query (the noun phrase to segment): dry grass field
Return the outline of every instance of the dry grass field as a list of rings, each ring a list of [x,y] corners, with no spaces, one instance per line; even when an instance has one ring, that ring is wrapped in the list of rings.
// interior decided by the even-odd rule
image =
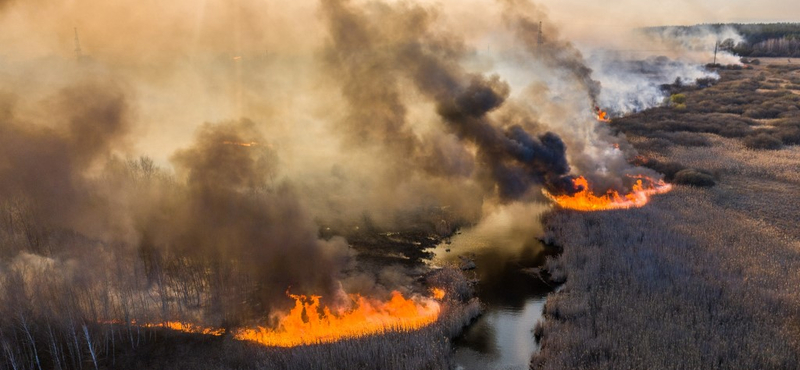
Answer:
[[[796,130],[797,106],[785,108],[792,112],[765,122],[746,116],[759,99],[745,99],[725,106],[742,113],[701,112],[689,102],[686,108],[658,108],[657,119],[639,115],[625,118],[616,127],[626,132],[636,147],[652,162],[669,163],[678,168],[691,168],[713,177],[715,187],[678,186],[670,193],[657,197],[643,209],[590,213],[556,210],[546,219],[547,239],[565,247],[561,258],[547,262],[551,271],[567,276],[563,289],[549,298],[543,328],[542,351],[532,359],[532,369],[800,369],[800,210],[800,147],[784,141],[775,149],[753,149],[746,139],[753,132],[791,125]],[[725,96],[762,94],[755,85],[748,92],[741,86],[755,79],[790,79],[800,75],[797,69],[778,69],[763,65],[751,71],[723,71],[722,81],[710,89],[685,92],[687,102],[708,99],[709,95]],[[672,129],[663,122],[670,120],[678,122],[689,114],[694,121],[720,126],[711,130]],[[674,132],[695,138],[690,142],[671,141],[662,134]],[[724,134],[728,123],[744,127],[742,134]],[[791,94],[786,87],[775,88],[775,96]]]

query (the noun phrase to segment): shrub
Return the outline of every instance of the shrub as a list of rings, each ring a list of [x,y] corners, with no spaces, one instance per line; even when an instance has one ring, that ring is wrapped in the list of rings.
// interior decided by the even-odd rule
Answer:
[[[800,144],[800,127],[794,127],[788,126],[786,127],[779,127],[773,130],[773,134],[777,137],[782,141],[784,145],[796,145]]]
[[[743,141],[745,146],[752,149],[761,149],[772,150],[779,149],[782,145],[782,141],[776,137],[770,134],[766,133],[760,133],[745,137]]]
[[[673,133],[668,133],[663,136],[677,145],[688,146],[711,146],[711,143],[706,136],[688,132],[675,132]]]
[[[690,168],[679,171],[675,174],[673,182],[677,184],[687,185],[699,187],[709,187],[715,185],[715,181],[713,177],[709,174],[699,170]]]
[[[685,169],[686,167],[679,163],[675,162],[661,162],[655,159],[651,159],[646,162],[643,165],[665,175],[665,181],[672,181],[677,173]]]
[[[679,105],[683,104],[685,105],[686,100],[686,96],[683,94],[674,94],[670,97],[670,101],[672,104]]]

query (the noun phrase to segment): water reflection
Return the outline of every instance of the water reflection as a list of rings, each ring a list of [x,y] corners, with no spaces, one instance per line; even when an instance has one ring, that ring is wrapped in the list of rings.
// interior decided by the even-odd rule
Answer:
[[[533,325],[540,318],[545,300],[541,297],[527,300],[521,309],[517,310],[504,309],[495,307],[487,309],[486,313],[477,320],[455,343],[456,348],[454,358],[459,369],[527,369],[531,356],[538,348],[532,333]]]
[[[538,348],[532,333],[534,325],[541,316],[546,294],[555,289],[531,273],[529,269],[541,266],[548,255],[554,255],[556,251],[543,245],[536,237],[539,232],[535,225],[520,229],[518,221],[489,220],[485,223],[454,237],[451,244],[438,246],[435,250],[434,263],[460,262],[459,256],[467,256],[475,261],[477,268],[471,271],[479,281],[476,294],[485,305],[484,314],[455,341],[455,360],[459,369],[527,369],[531,356]]]

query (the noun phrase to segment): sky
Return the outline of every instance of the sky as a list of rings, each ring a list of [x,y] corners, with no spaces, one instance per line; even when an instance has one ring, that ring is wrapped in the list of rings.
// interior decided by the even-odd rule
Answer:
[[[662,1],[647,0],[643,1],[606,1],[549,0],[538,3],[551,10],[552,19],[567,23],[592,24],[596,25],[627,26],[688,25],[702,23],[755,22],[800,22],[800,2],[789,0],[770,0],[757,2],[742,0],[724,0],[696,1],[684,0]]]
[[[67,54],[71,52],[73,42],[72,27],[79,27],[89,49],[94,38],[107,54],[126,55],[132,52],[142,55],[158,53],[188,44],[196,45],[196,52],[205,48],[218,49],[220,36],[232,31],[230,24],[237,23],[255,25],[241,30],[242,47],[254,46],[272,48],[281,53],[312,50],[318,47],[323,31],[319,18],[317,0],[282,1],[278,0],[179,0],[167,1],[143,0],[133,3],[86,0],[72,0],[60,2],[0,0],[0,44],[7,53],[18,48],[41,55],[62,47]],[[800,0],[766,0],[757,2],[740,0],[713,0],[700,2],[687,0],[659,1],[650,0],[598,1],[566,0],[545,0],[536,2],[558,26],[563,36],[578,43],[595,43],[637,27],[668,25],[689,25],[701,23],[800,21]],[[494,25],[490,18],[497,15],[498,0],[418,0],[441,8],[451,23],[457,24],[466,32],[479,32]],[[233,47],[226,40],[224,46]]]
[[[684,0],[662,1],[647,0],[641,1],[592,1],[568,0],[548,0],[538,2],[542,7],[546,8],[551,19],[559,25],[564,36],[578,43],[593,43],[600,42],[610,34],[614,35],[626,32],[632,28],[669,25],[690,25],[708,23],[743,23],[800,22],[800,1],[792,0],[769,0],[756,2],[743,0],[722,0],[698,1]]]
[[[0,0],[0,64],[11,79],[26,75],[9,67],[16,60],[21,68],[32,65],[25,61],[46,58],[68,59],[74,57],[74,28],[78,30],[83,54],[137,77],[131,78],[142,83],[139,100],[153,109],[142,109],[142,121],[156,121],[147,117],[149,111],[156,117],[170,117],[169,123],[152,132],[160,138],[152,143],[157,148],[184,144],[191,137],[185,133],[204,120],[217,121],[231,116],[234,104],[219,104],[220,96],[230,95],[227,76],[214,76],[196,67],[197,58],[206,58],[205,64],[242,54],[249,55],[297,57],[304,60],[314,60],[329,37],[319,11],[320,0],[141,0],[134,2],[95,0],[67,0],[54,2],[43,0]],[[800,21],[800,0],[764,0],[757,6],[743,0],[694,2],[686,0],[664,1],[613,1],[543,0],[536,3],[539,8],[544,9],[555,28],[545,31],[554,37],[571,41],[584,51],[595,48],[638,52],[649,47],[638,40],[630,41],[630,29],[648,26],[728,22]],[[424,3],[439,9],[437,23],[463,38],[470,46],[480,50],[502,51],[502,30],[507,30],[503,22],[500,0],[384,0],[388,2]],[[175,106],[181,106],[191,101],[193,108],[176,117],[171,116]],[[270,83],[275,84],[291,77],[273,73]],[[42,80],[51,77],[31,69],[31,74]],[[278,98],[292,95],[273,88]],[[168,89],[181,89],[162,95],[157,93]],[[372,0],[351,0],[355,3],[366,3]],[[151,152],[156,149],[147,147],[140,150]],[[794,15],[797,19],[787,19],[786,15]]]

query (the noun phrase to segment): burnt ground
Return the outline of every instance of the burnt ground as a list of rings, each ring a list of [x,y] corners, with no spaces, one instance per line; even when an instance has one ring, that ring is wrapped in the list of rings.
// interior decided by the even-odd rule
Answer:
[[[397,264],[409,267],[419,267],[434,254],[428,250],[445,241],[445,237],[430,231],[415,229],[400,231],[384,231],[374,230],[351,234],[347,238],[348,242],[358,253],[356,257],[361,265],[373,265],[378,268],[389,265]]]
[[[533,358],[532,367],[547,369],[607,369],[611,368],[706,369],[800,369],[800,288],[800,212],[797,207],[800,196],[800,148],[793,140],[797,127],[797,80],[800,76],[800,68],[781,66],[760,66],[751,70],[722,70],[722,79],[710,89],[684,89],[685,105],[674,104],[612,121],[612,127],[626,134],[648,164],[668,170],[674,169],[673,180],[681,169],[690,168],[711,177],[715,185],[677,184],[672,192],[654,198],[646,207],[631,210],[588,213],[556,210],[544,220],[548,239],[564,246],[564,252],[549,268],[567,275],[563,290],[550,296],[546,309],[541,353]],[[747,139],[762,134],[775,138],[762,146]]]

